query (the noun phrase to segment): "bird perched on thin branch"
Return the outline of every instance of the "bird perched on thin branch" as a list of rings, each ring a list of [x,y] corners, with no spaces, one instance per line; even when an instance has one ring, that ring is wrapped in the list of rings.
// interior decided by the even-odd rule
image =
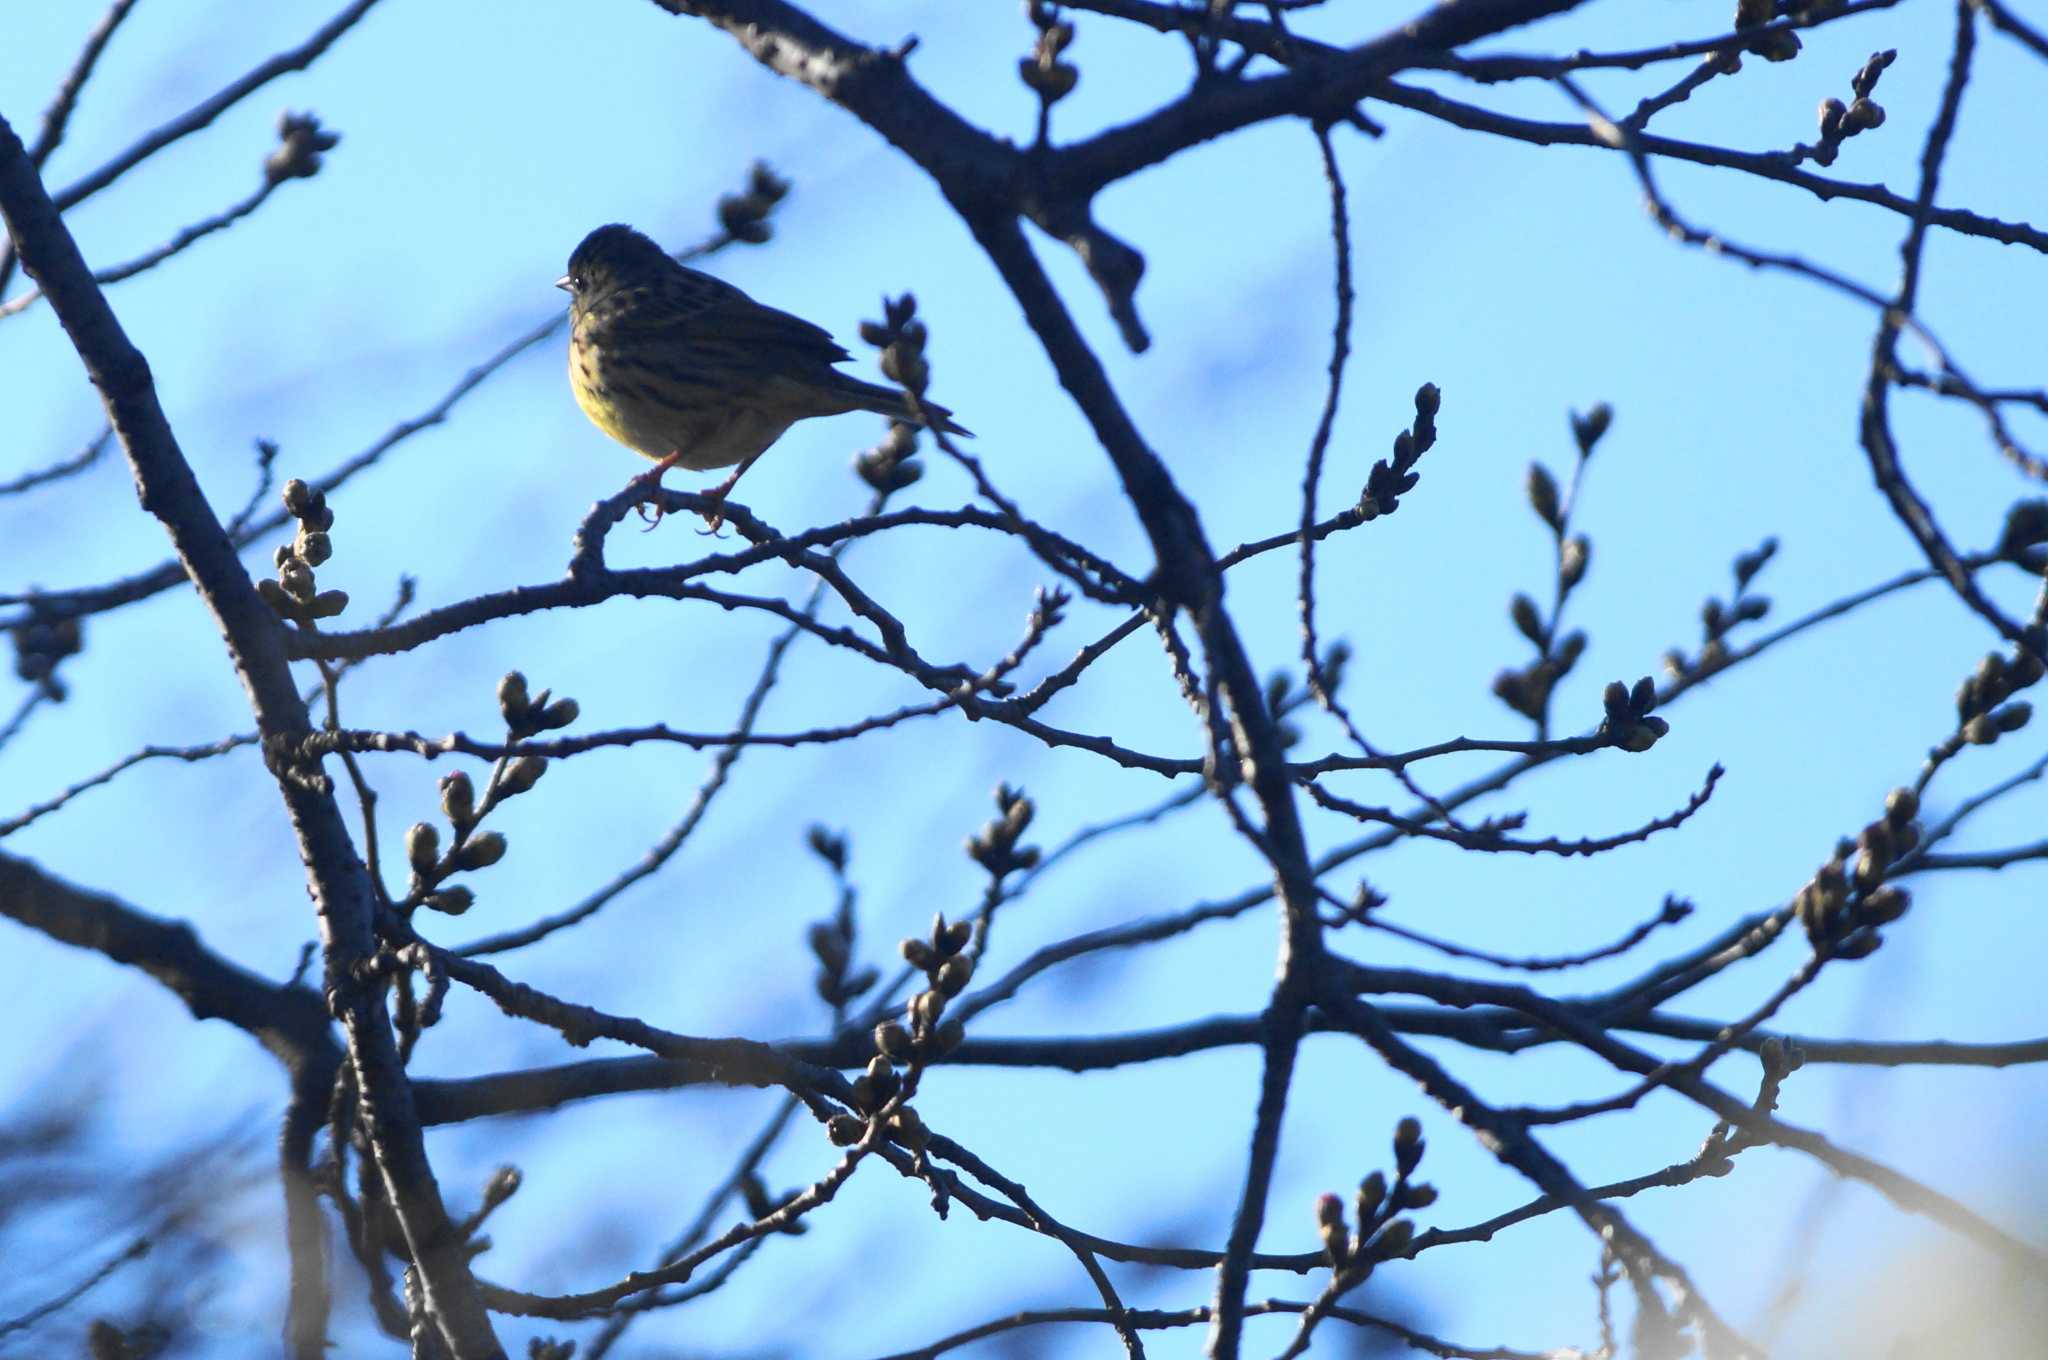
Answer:
[[[797,420],[861,410],[965,436],[946,409],[927,401],[916,411],[904,392],[852,378],[833,367],[851,357],[822,328],[754,300],[737,287],[673,261],[653,240],[624,224],[596,228],[578,245],[558,286],[571,294],[570,383],[579,406],[610,437],[657,462],[652,481],[673,465],[699,471],[730,466],[735,470],[708,494],[715,509],[753,462]]]

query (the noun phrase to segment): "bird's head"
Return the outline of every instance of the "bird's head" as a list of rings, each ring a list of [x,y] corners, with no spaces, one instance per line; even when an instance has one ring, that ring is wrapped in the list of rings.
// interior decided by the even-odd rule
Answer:
[[[660,246],[647,236],[624,224],[608,224],[589,233],[571,254],[566,275],[555,285],[570,293],[575,305],[587,305],[621,287],[640,286],[657,281],[673,264]]]

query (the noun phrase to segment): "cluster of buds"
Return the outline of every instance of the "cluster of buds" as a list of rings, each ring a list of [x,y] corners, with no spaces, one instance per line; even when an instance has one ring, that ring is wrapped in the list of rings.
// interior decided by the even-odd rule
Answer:
[[[275,185],[292,178],[311,178],[321,169],[323,153],[335,149],[340,139],[338,134],[323,128],[317,116],[310,113],[295,113],[287,110],[281,113],[278,122],[279,144],[266,159],[263,168],[266,182]]]
[[[1557,685],[1575,667],[1588,642],[1582,630],[1559,634],[1562,612],[1571,593],[1584,581],[1590,566],[1591,544],[1587,536],[1568,533],[1570,505],[1555,476],[1543,463],[1531,461],[1525,474],[1524,493],[1527,504],[1551,535],[1556,556],[1554,587],[1555,606],[1548,617],[1529,594],[1518,592],[1510,599],[1509,618],[1518,633],[1535,648],[1535,655],[1526,665],[1499,670],[1492,681],[1491,692],[1512,710],[1542,727],[1548,720],[1549,707]],[[1603,402],[1586,413],[1571,413],[1571,428],[1580,463],[1584,464],[1612,424],[1613,410]]]
[[[1612,745],[1634,753],[1647,751],[1670,730],[1668,722],[1652,713],[1657,700],[1655,682],[1645,675],[1631,687],[1620,681],[1610,682],[1603,692],[1604,717],[1599,732]]]
[[[527,1360],[573,1360],[577,1347],[576,1341],[545,1337],[537,1337],[529,1339]]]
[[[339,590],[319,591],[314,570],[330,558],[332,550],[330,535],[335,517],[322,492],[295,478],[285,483],[281,496],[285,507],[298,526],[293,543],[278,546],[274,558],[278,577],[257,581],[258,594],[280,617],[306,626],[341,613],[350,602],[347,593]]]
[[[854,456],[855,473],[876,492],[887,495],[910,486],[922,477],[924,468],[916,459],[918,444],[916,428],[907,422],[893,420],[880,443]]]
[[[853,911],[853,893],[843,883],[847,854],[844,838],[815,825],[809,832],[810,847],[825,860],[842,884],[841,898],[832,917],[812,923],[806,936],[819,968],[813,983],[818,996],[836,1010],[844,1008],[871,989],[880,978],[873,966],[853,967],[856,927]]]
[[[1434,383],[1425,383],[1416,392],[1414,402],[1416,414],[1411,427],[1398,433],[1394,440],[1392,460],[1378,460],[1370,471],[1354,511],[1365,522],[1398,509],[1398,498],[1414,488],[1420,477],[1413,470],[1420,457],[1432,447],[1437,437],[1435,418],[1440,408],[1440,390]]]
[[[521,672],[511,671],[505,675],[498,686],[497,697],[509,740],[518,741],[572,724],[580,714],[580,705],[572,698],[551,699],[551,690],[542,690],[536,695],[530,694],[527,680]],[[539,778],[536,772],[524,787],[529,787]],[[507,781],[501,776],[500,787]]]
[[[1060,58],[1075,37],[1073,25],[1058,18],[1056,7],[1041,0],[1027,0],[1026,12],[1037,33],[1032,53],[1019,61],[1019,73],[1023,83],[1037,95],[1042,110],[1046,110],[1072,92],[1078,81],[1078,68]]]
[[[1887,796],[1883,815],[1866,826],[1854,841],[1842,840],[1832,856],[1794,898],[1794,910],[1816,949],[1827,945],[1835,958],[1860,959],[1875,951],[1882,941],[1877,929],[1900,918],[1911,904],[1907,891],[1885,881],[1893,866],[1919,843],[1918,798],[1912,789],[1900,787]]]
[[[1987,653],[1972,673],[1963,681],[1957,692],[1958,731],[1952,743],[1987,746],[2025,726],[2031,718],[2031,705],[2024,701],[2007,702],[2013,694],[2040,681],[2044,673],[2042,662],[2033,651],[2018,651],[2012,661],[1998,653]]]
[[[1830,97],[1821,102],[1817,113],[1819,140],[1812,150],[1813,159],[1823,166],[1833,165],[1843,141],[1862,132],[1881,126],[1887,117],[1884,108],[1870,97],[1882,73],[1896,58],[1897,50],[1886,50],[1872,54],[1852,79],[1852,101],[1846,105],[1837,98]]]
[[[847,1147],[859,1142],[867,1134],[871,1121],[882,1115],[887,1136],[910,1149],[921,1158],[929,1135],[915,1109],[907,1103],[895,1103],[905,1090],[905,1080],[887,1057],[877,1053],[869,1062],[862,1075],[851,1083],[852,1101],[859,1114],[841,1113],[833,1115],[826,1123],[827,1136],[836,1146]]]
[[[906,1008],[905,1021],[887,1020],[875,1027],[874,1036],[879,1055],[893,1063],[927,1062],[950,1052],[962,1041],[963,1029],[959,1020],[943,1018],[946,1005],[968,987],[974,972],[974,957],[964,952],[974,933],[970,922],[948,923],[942,914],[936,916],[927,937],[905,937],[899,946],[905,960],[926,976],[927,988],[913,995]]]
[[[790,182],[776,174],[765,162],[757,161],[750,167],[747,188],[739,194],[720,197],[717,204],[717,213],[721,228],[728,237],[741,243],[757,245],[766,243],[772,236],[771,214],[790,189]]]
[[[1587,644],[1586,634],[1575,629],[1555,641],[1547,653],[1523,668],[1505,669],[1495,674],[1490,691],[1513,711],[1533,721],[1543,721],[1555,687],[1581,657]]]
[[[1278,720],[1277,731],[1282,749],[1296,745],[1302,738],[1301,729],[1284,719],[1299,707],[1316,701],[1308,690],[1297,690],[1293,673],[1283,670],[1274,673],[1267,681],[1264,692],[1267,711]],[[1339,639],[1330,643],[1315,669],[1325,695],[1335,696],[1343,684],[1353,652],[1349,642]]]
[[[1774,31],[1758,36],[1750,45],[1750,49],[1768,61],[1780,62],[1792,59],[1801,51],[1802,45],[1796,34],[1788,31]],[[1735,27],[1739,33],[1764,25],[1776,17],[1776,0],[1738,0]],[[1731,73],[1740,68],[1739,55],[1731,51],[1722,57],[1723,69]]]
[[[916,318],[916,302],[913,294],[905,293],[900,298],[883,298],[884,318],[883,322],[863,321],[858,329],[863,340],[881,350],[879,363],[884,374],[917,397],[922,397],[929,383],[929,366],[923,355],[928,335],[925,325]]]
[[[1328,1260],[1344,1288],[1362,1282],[1377,1264],[1403,1254],[1415,1236],[1414,1221],[1399,1216],[1405,1211],[1426,1208],[1437,1200],[1435,1187],[1410,1180],[1426,1148],[1419,1121],[1409,1116],[1398,1123],[1393,1142],[1396,1176],[1391,1186],[1383,1172],[1375,1171],[1361,1182],[1354,1200],[1355,1232],[1347,1222],[1341,1197],[1327,1192],[1318,1198],[1316,1208],[1318,1231]]]
[[[1768,615],[1772,604],[1767,596],[1749,594],[1748,586],[1777,552],[1778,540],[1768,536],[1756,549],[1736,555],[1732,563],[1735,591],[1727,603],[1710,596],[1701,605],[1702,645],[1698,655],[1690,659],[1677,649],[1668,650],[1662,659],[1668,672],[1675,678],[1700,677],[1713,673],[1726,664],[1729,654],[1728,635],[1739,625],[1760,621]]]
[[[472,834],[478,817],[473,786],[467,773],[456,771],[440,780],[443,810],[448,815],[454,832],[451,845],[443,854],[440,830],[432,823],[423,821],[413,824],[404,840],[411,876],[406,902],[451,915],[461,915],[474,904],[474,891],[467,886],[444,882],[455,874],[489,867],[502,859],[508,847],[505,836],[495,831]]]
[[[974,972],[973,958],[964,952],[974,933],[968,922],[949,923],[939,914],[927,937],[907,937],[900,943],[904,958],[925,974],[928,986],[911,997],[904,1021],[883,1021],[873,1031],[877,1052],[851,1087],[852,1102],[859,1113],[834,1115],[827,1123],[827,1135],[837,1146],[851,1146],[865,1137],[877,1116],[883,1119],[886,1136],[909,1149],[921,1162],[929,1134],[908,1099],[921,1066],[954,1050],[964,1037],[961,1021],[943,1018],[946,1004],[966,988]],[[912,1069],[908,1075],[896,1071],[899,1065]]]
[[[54,672],[63,660],[82,651],[82,621],[77,615],[58,614],[40,599],[31,597],[27,619],[9,631],[15,652],[14,670],[18,678],[38,686],[49,699],[60,702],[68,691]]]
[[[440,830],[428,821],[413,824],[404,843],[412,876],[405,903],[457,916],[474,904],[474,892],[466,886],[445,883],[454,874],[486,868],[502,859],[509,845],[503,833],[476,831],[483,820],[503,801],[533,789],[547,769],[546,758],[527,753],[501,761],[480,799],[469,773],[457,769],[439,780],[441,810],[450,828],[449,846],[444,853]],[[513,670],[500,681],[497,697],[511,742],[571,724],[580,713],[576,701],[566,698],[551,700],[547,689],[533,696],[522,673]]]
[[[1000,813],[966,840],[965,847],[970,858],[998,880],[1012,872],[1031,868],[1039,862],[1040,852],[1036,846],[1019,846],[1018,842],[1035,814],[1035,803],[1021,791],[1004,784],[998,786],[994,796]]]

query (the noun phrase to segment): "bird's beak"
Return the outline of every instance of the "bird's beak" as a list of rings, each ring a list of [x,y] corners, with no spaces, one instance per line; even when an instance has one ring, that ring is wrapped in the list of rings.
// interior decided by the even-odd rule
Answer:
[[[556,281],[554,286],[564,291],[573,291],[570,277],[566,275]]]

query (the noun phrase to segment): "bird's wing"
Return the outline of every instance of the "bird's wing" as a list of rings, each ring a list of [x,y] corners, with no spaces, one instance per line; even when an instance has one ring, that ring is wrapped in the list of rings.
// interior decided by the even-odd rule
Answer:
[[[742,350],[775,357],[791,363],[836,364],[851,357],[825,329],[789,313],[758,303],[735,288],[703,311],[694,323],[703,333]]]
[[[726,348],[769,365],[834,365],[850,357],[826,330],[789,313],[761,304],[733,285],[697,271],[682,271],[609,319],[618,332]]]

